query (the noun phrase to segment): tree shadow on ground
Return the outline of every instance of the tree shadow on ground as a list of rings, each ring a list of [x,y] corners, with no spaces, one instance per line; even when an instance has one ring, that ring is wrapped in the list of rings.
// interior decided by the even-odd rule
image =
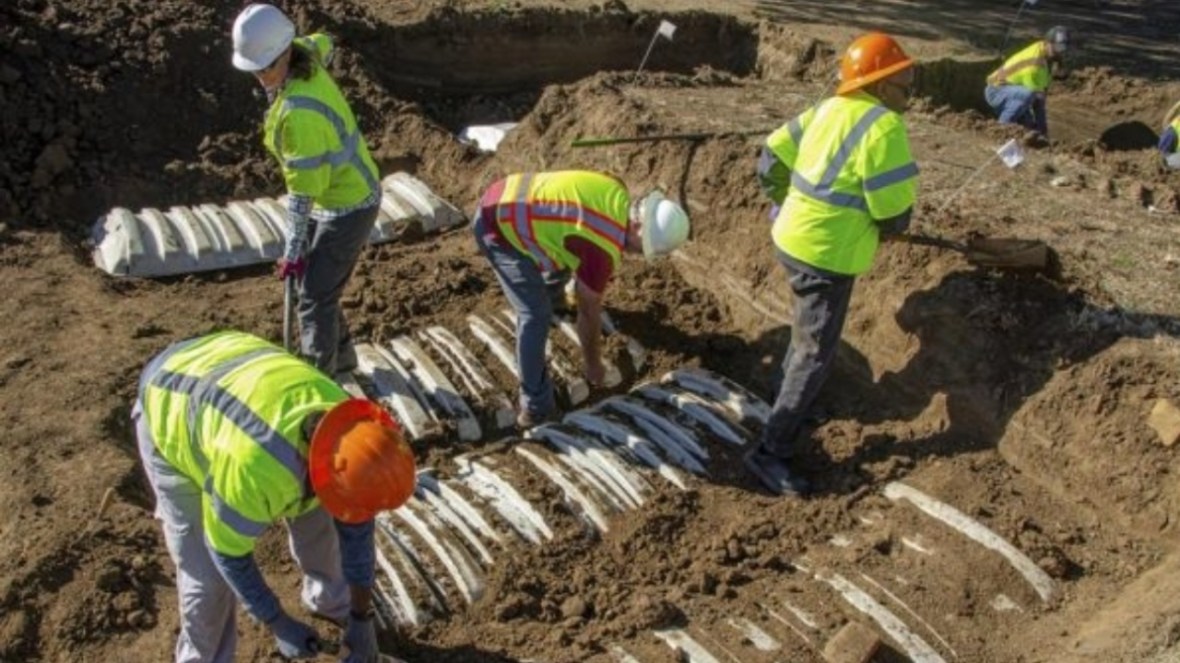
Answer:
[[[1180,4],[1170,0],[1082,0],[1021,7],[1020,0],[987,3],[979,0],[944,0],[922,3],[874,2],[866,12],[863,2],[820,0],[756,0],[755,16],[783,24],[818,24],[852,26],[862,30],[882,30],[901,37],[936,40],[948,35],[962,40],[981,50],[996,54],[1007,53],[1039,36],[1052,25],[1063,24],[1074,30],[1076,48],[1069,58],[1079,65],[1111,66],[1117,73],[1134,76],[1174,77],[1180,74],[1180,62],[1169,51],[1174,48],[1171,39],[1180,21]]]

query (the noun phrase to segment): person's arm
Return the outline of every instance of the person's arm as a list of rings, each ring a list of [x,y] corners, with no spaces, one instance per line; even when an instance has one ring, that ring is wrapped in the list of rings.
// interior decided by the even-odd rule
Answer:
[[[582,349],[586,377],[593,386],[601,385],[605,377],[605,370],[602,360],[602,351],[601,347],[602,329],[601,325],[603,304],[603,295],[585,284],[579,278],[575,286],[578,313],[576,323],[577,333]]]
[[[333,519],[340,543],[343,573],[350,590],[350,610],[343,643],[349,648],[349,654],[345,661],[376,662],[379,656],[375,625],[372,618],[372,590],[375,579],[375,545],[374,541],[375,521],[371,520],[357,524],[349,524]]]
[[[298,194],[288,195],[287,208],[288,238],[283,258],[290,262],[302,260],[306,252],[308,228],[313,204],[313,200],[310,196]]]
[[[351,610],[357,615],[368,615],[372,607],[372,588],[375,576],[375,547],[374,540],[375,522],[371,520],[358,524],[350,524],[334,520],[340,543],[343,572],[344,577],[350,588],[351,600]]]
[[[1036,131],[1042,136],[1047,139],[1049,135],[1048,130],[1046,96],[1042,94],[1034,96],[1031,106],[1033,112],[1036,125]]]
[[[310,626],[289,616],[263,578],[252,553],[239,556],[225,555],[209,547],[209,551],[214,564],[238,599],[243,604],[250,615],[267,626],[274,635],[280,652],[285,658],[298,659],[314,657],[321,649],[318,634]]]
[[[252,553],[234,557],[225,555],[210,549],[214,564],[225,579],[234,593],[250,615],[260,622],[268,624],[274,621],[283,610],[276,596],[266,583]]]

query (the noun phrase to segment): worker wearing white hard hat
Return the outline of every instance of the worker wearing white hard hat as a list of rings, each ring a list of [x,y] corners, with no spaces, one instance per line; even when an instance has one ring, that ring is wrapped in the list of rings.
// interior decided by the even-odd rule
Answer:
[[[583,354],[585,379],[593,386],[603,383],[605,371],[601,353],[601,321],[604,293],[625,252],[653,259],[669,254],[689,238],[689,219],[682,207],[657,190],[633,199],[626,186],[616,177],[588,170],[513,174],[492,184],[483,194],[472,226],[477,244],[489,262],[516,313],[517,359],[521,383],[517,424],[526,429],[557,414],[554,390],[545,363],[547,340],[553,309],[550,289],[564,277],[573,278],[577,311],[577,331]]]
[[[1007,59],[1001,67],[989,75],[984,93],[986,101],[995,111],[1000,122],[1007,124],[1017,124],[1035,131],[1043,137],[1048,139],[1047,97],[1052,78],[1052,62],[1060,59],[1069,48],[1070,36],[1068,29],[1063,26],[1055,26],[1046,32],[1045,37],[1025,47]]]
[[[278,275],[299,288],[300,353],[330,376],[355,367],[355,358],[340,305],[341,295],[377,218],[381,196],[377,170],[350,106],[326,69],[334,50],[331,39],[322,33],[297,38],[294,23],[275,6],[254,3],[240,13],[233,26],[233,66],[254,75],[266,91],[270,104],[265,119],[264,143],[279,164],[287,190],[288,235],[285,250],[278,264]]]

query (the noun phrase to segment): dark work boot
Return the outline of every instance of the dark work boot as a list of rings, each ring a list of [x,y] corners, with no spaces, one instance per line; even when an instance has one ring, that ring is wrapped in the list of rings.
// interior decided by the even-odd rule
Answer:
[[[769,453],[759,447],[752,450],[745,455],[744,460],[747,467],[759,480],[766,489],[777,495],[803,497],[811,492],[811,486],[791,465],[789,461]]]

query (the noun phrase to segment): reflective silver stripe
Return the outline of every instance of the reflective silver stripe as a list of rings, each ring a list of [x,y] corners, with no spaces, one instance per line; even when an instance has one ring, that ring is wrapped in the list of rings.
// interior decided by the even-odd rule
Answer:
[[[797,149],[803,137],[804,130],[801,121],[802,114],[792,119],[787,126],[788,132]]]
[[[919,172],[918,167],[914,162],[910,162],[904,165],[874,176],[868,179],[864,183],[864,191],[874,191],[906,180],[915,177]]]
[[[210,497],[213,510],[219,519],[237,533],[247,538],[258,538],[271,524],[255,521],[244,516],[231,506],[222,500],[220,496],[214,490],[211,477],[207,476],[203,488]]]
[[[151,384],[162,366],[173,356],[202,340],[198,337],[171,344],[149,362],[142,371],[138,387],[138,398],[142,404],[147,387]]]
[[[608,218],[594,211],[571,202],[543,202],[530,205],[536,216],[550,220],[560,220],[583,223],[601,236],[607,239],[613,244],[621,248],[625,241],[626,231],[617,221]]]
[[[851,155],[872,125],[889,110],[883,106],[874,106],[859,119],[839,146],[835,155],[828,165],[818,185],[818,189],[822,191],[830,187],[838,175],[842,171]]]
[[[869,207],[862,195],[832,191],[832,185],[869,129],[881,117],[889,110],[882,106],[875,106],[865,113],[856,123],[838,147],[836,153],[826,167],[819,183],[815,184],[806,179],[796,171],[792,172],[791,182],[792,186],[807,196],[832,205],[867,212]]]
[[[821,190],[816,187],[797,173],[793,171],[791,181],[792,187],[810,197],[840,207],[846,207],[866,212],[868,211],[867,204],[863,197],[852,194],[834,192],[829,189]]]
[[[544,271],[551,272],[556,271],[554,263],[533,239],[529,205],[529,191],[535,173],[527,173],[521,175],[513,205],[513,228],[521,243],[530,254],[538,260]]]
[[[287,167],[296,170],[312,170],[326,164],[335,168],[353,161],[359,142],[359,133],[353,133],[344,137],[344,145],[341,150],[308,157],[286,160]]]
[[[224,511],[233,513],[223,521],[245,536],[244,523],[254,523],[234,511],[214,491],[209,474],[209,462],[202,449],[197,418],[202,407],[207,405],[212,407],[237,427],[277,461],[290,473],[295,481],[302,485],[306,477],[306,463],[296,448],[236,397],[216,384],[234,370],[257,358],[281,353],[278,348],[259,348],[218,365],[206,375],[200,378],[168,371],[160,371],[151,381],[154,386],[189,396],[187,418],[192,456],[206,477],[205,490],[213,500],[215,507],[220,503],[219,518]]]
[[[303,96],[291,96],[284,101],[284,111],[299,109],[314,112],[321,115],[333,126],[342,145],[340,150],[321,155],[286,161],[287,167],[294,169],[310,169],[328,163],[334,166],[349,164],[358,170],[372,191],[379,191],[379,185],[360,155],[358,148],[361,140],[359,128],[354,132],[348,132],[344,119],[331,107],[315,98]]]

